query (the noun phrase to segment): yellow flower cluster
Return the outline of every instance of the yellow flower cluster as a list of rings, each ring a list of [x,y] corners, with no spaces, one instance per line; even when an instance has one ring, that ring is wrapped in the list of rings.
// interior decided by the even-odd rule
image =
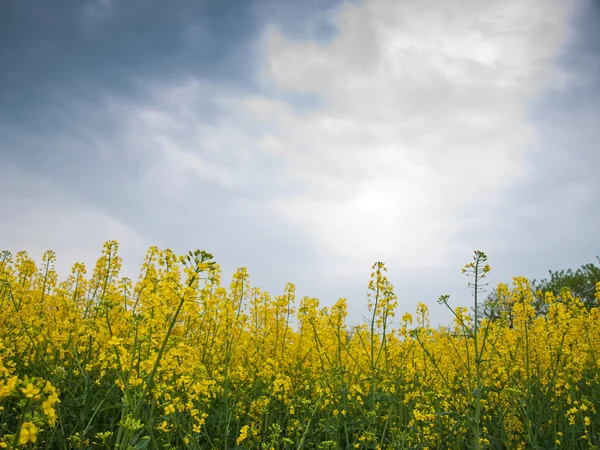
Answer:
[[[600,421],[596,410],[600,400],[600,310],[587,308],[566,290],[557,296],[548,292],[542,316],[534,307],[534,290],[526,278],[516,277],[511,285],[500,284],[494,292],[500,315],[493,320],[470,307],[452,307],[453,319],[448,327],[431,328],[428,306],[421,302],[414,313],[403,311],[397,315],[398,300],[382,263],[373,264],[366,302],[369,314],[364,324],[348,326],[346,299],[324,308],[316,298],[296,299],[294,284],[286,284],[283,294],[275,297],[252,286],[246,268],[236,271],[229,286],[222,285],[220,270],[208,253],[196,251],[180,257],[168,249],[149,248],[137,282],[120,277],[121,262],[116,241],[108,241],[90,277],[84,264],[75,264],[68,278],[60,283],[54,268],[55,254],[46,251],[39,267],[24,253],[0,253],[0,448],[26,447],[51,448],[77,447],[122,448],[294,448],[430,449],[435,448],[595,448],[600,447]],[[464,270],[476,283],[491,270],[480,251]],[[439,301],[450,308],[445,295]]]

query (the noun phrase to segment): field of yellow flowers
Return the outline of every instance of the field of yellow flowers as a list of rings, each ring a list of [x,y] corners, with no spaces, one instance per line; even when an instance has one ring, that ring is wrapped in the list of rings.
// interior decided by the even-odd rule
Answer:
[[[60,283],[54,269],[55,253],[46,251],[39,266],[24,253],[0,253],[0,448],[237,449],[326,449],[599,448],[600,440],[600,310],[587,308],[565,291],[558,297],[546,294],[547,314],[538,317],[531,304],[535,296],[527,279],[515,278],[511,286],[499,285],[495,292],[505,314],[494,322],[479,316],[480,307],[451,307],[447,296],[440,297],[439,304],[453,312],[453,324],[435,329],[429,325],[427,306],[420,303],[415,314],[396,312],[398,301],[381,262],[374,265],[368,288],[369,318],[358,327],[347,327],[345,299],[325,308],[314,298],[295,299],[295,287],[288,283],[282,295],[273,297],[251,285],[246,269],[237,270],[228,288],[221,281],[219,267],[208,253],[199,250],[180,257],[169,250],[149,248],[137,283],[119,276],[121,262],[116,241],[108,241],[90,277],[82,263],[75,264],[69,277]],[[476,306],[488,267],[484,253],[478,251],[463,270],[470,278]]]

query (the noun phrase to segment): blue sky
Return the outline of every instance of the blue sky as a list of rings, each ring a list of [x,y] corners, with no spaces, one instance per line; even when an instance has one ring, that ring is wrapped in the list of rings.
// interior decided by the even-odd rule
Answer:
[[[541,278],[551,269],[578,267],[600,255],[597,227],[600,217],[600,151],[600,5],[592,0],[419,1],[383,0],[350,1],[288,0],[223,1],[7,0],[0,7],[0,246],[13,251],[25,249],[38,260],[45,248],[57,251],[59,271],[65,274],[77,259],[92,265],[106,239],[119,239],[125,274],[135,277],[147,246],[168,247],[182,253],[199,247],[213,253],[228,276],[238,267],[247,266],[254,284],[277,295],[289,280],[297,284],[298,294],[320,298],[324,305],[347,296],[351,321],[357,322],[366,311],[366,288],[372,262],[385,261],[403,311],[413,311],[419,300],[431,305],[434,324],[450,320],[434,299],[449,292],[455,305],[471,302],[461,268],[478,248],[488,253],[492,267],[491,285],[518,275]]]

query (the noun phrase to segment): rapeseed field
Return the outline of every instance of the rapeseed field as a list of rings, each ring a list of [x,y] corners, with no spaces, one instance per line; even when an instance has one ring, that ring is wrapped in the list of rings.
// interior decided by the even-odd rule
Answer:
[[[425,303],[412,312],[402,311],[382,263],[374,263],[368,289],[369,316],[361,326],[348,327],[346,300],[324,308],[316,298],[295,299],[295,286],[289,283],[277,297],[252,286],[246,269],[238,269],[227,287],[211,254],[199,250],[180,257],[171,251],[150,247],[136,282],[119,276],[121,262],[116,241],[108,241],[92,273],[77,262],[66,280],[58,281],[54,252],[46,252],[38,266],[25,252],[0,254],[0,448],[80,449],[89,448],[132,449],[510,449],[599,448],[600,436],[600,309],[588,309],[565,289],[557,296],[546,292],[544,315],[532,307],[535,293],[528,279],[520,277],[495,289],[498,314],[491,321],[481,308],[483,281],[490,269],[485,254],[478,251],[464,269],[474,296],[474,304],[454,307],[446,295],[439,298],[440,307],[450,309],[454,321],[445,327],[432,328]],[[595,294],[600,301],[600,283]]]

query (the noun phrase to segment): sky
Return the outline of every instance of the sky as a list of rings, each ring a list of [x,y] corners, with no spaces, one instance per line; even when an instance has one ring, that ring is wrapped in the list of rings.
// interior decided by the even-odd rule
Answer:
[[[182,253],[199,248],[212,253],[228,279],[237,267],[248,267],[252,284],[279,296],[287,281],[295,283],[298,296],[318,297],[325,306],[347,297],[350,323],[360,323],[367,312],[367,286],[373,262],[384,261],[399,300],[399,313],[413,312],[418,302],[429,304],[432,324],[448,324],[451,315],[435,302],[441,294],[450,294],[451,305],[469,305],[473,300],[461,269],[478,249],[487,253],[492,269],[489,289],[518,275],[540,280],[552,270],[580,267],[600,256],[600,150],[600,3],[596,0],[418,0],[178,0],[170,3],[157,0],[4,0],[0,6],[0,248],[12,251],[27,250],[38,262],[47,248],[56,251],[58,273],[65,277],[75,261],[84,261],[91,271],[106,239],[118,239],[124,274],[136,280],[145,251],[152,245]]]

